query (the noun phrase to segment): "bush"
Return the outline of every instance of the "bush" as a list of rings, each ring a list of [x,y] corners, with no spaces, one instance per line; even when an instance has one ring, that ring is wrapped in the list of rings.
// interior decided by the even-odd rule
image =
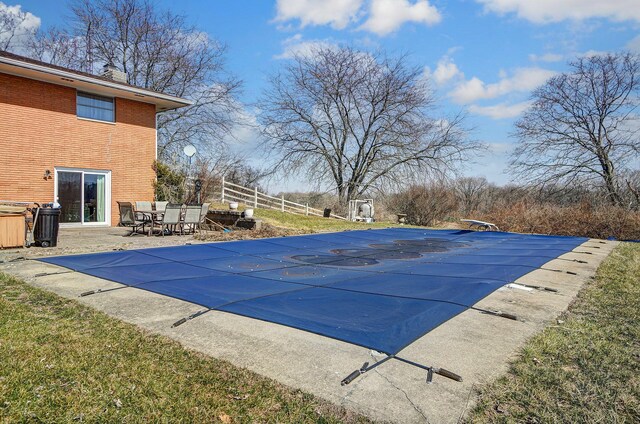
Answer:
[[[441,184],[435,184],[426,186],[416,185],[411,186],[405,191],[391,196],[387,205],[388,210],[407,215],[406,222],[413,225],[428,226],[432,225],[436,222],[444,219],[455,211],[457,207],[456,197],[452,190]]]
[[[604,239],[611,237],[621,240],[640,240],[640,213],[619,207],[601,205],[596,207],[586,202],[572,206],[558,206],[546,203],[536,203],[528,201],[520,201],[513,203],[496,206],[490,211],[485,214],[481,214],[478,219],[495,223],[501,230],[515,232],[580,236]]]
[[[185,191],[185,174],[174,170],[167,164],[160,162],[154,162],[154,168],[156,172],[156,180],[154,185],[156,200],[161,201],[167,201],[175,203],[181,203],[184,201]]]

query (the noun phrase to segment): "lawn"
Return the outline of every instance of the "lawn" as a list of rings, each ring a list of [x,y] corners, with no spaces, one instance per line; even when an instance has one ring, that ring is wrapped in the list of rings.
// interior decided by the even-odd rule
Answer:
[[[350,230],[374,228],[381,228],[396,227],[400,226],[399,224],[385,221],[371,223],[355,222],[332,218],[326,218],[310,215],[308,216],[299,214],[285,213],[278,210],[261,208],[255,208],[253,217],[261,219],[265,223],[276,227],[298,231],[302,233],[325,232]],[[218,203],[214,203],[210,205],[210,209],[228,209],[228,204]],[[243,204],[239,204],[239,210],[243,210],[248,207]],[[408,225],[404,227],[412,227]]]
[[[255,217],[260,219],[269,224],[281,227],[295,229],[307,232],[324,232],[376,228],[387,228],[399,225],[388,222],[376,222],[372,223],[356,222],[349,221],[331,218],[326,218],[285,213],[276,210],[266,209],[255,209]]]
[[[640,423],[640,243],[626,243],[618,247],[600,267],[594,280],[582,290],[567,312],[558,321],[530,340],[519,356],[512,364],[508,375],[481,389],[480,400],[467,422],[495,422],[514,423],[567,422]]]
[[[0,273],[0,401],[0,422],[297,422],[329,423],[336,422],[366,422],[363,418],[302,392],[291,389],[244,369],[185,349],[179,344],[164,337],[150,334],[78,303],[32,287],[12,277]]]

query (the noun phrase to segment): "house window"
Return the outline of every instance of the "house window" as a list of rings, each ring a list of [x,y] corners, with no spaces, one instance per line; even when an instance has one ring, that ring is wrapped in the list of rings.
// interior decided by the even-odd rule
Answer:
[[[79,92],[77,94],[77,117],[110,122],[115,122],[114,105],[114,99],[112,98]]]

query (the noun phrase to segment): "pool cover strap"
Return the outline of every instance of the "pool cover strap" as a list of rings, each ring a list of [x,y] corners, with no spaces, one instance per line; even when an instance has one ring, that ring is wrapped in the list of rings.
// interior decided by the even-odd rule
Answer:
[[[427,371],[426,383],[432,383],[433,373],[437,374],[455,381],[461,382],[463,381],[462,377],[448,370],[431,366],[427,366],[395,355],[387,355],[387,356],[371,365],[367,362],[364,363],[361,368],[354,371],[341,381],[342,386],[348,385],[361,375],[375,368],[392,359],[394,359]]]

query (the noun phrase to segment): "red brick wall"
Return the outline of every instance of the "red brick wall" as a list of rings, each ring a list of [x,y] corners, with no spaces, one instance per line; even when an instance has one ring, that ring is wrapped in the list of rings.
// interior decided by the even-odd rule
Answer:
[[[111,224],[116,226],[119,221],[116,201],[153,200],[153,183],[155,176],[152,166],[155,158],[155,105],[116,98],[115,109],[116,123],[104,123],[79,119],[76,114],[76,89],[0,73],[0,200],[52,202],[54,195],[54,167],[81,168],[111,171]],[[47,168],[52,174],[52,179],[46,179],[42,176]]]

